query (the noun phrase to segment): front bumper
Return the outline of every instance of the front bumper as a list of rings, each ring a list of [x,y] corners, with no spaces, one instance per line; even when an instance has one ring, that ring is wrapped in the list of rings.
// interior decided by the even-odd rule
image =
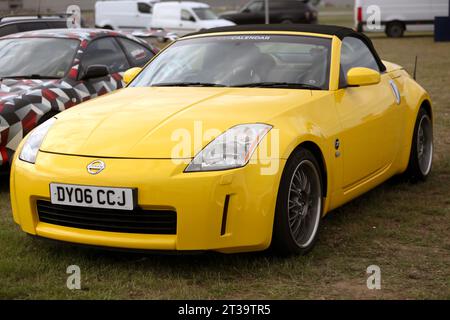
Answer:
[[[35,165],[15,159],[11,173],[11,199],[14,219],[26,233],[56,240],[88,245],[145,250],[211,250],[223,252],[235,252],[263,250],[270,246],[276,200],[281,174],[285,161],[280,159],[279,169],[275,175],[261,175],[261,164],[249,164],[244,168],[225,171],[194,173],[183,173],[187,163],[177,164],[168,159],[102,159],[106,164],[106,169],[98,175],[89,175],[85,167],[96,158],[59,155],[41,152]],[[40,222],[36,204],[38,200],[50,200],[49,183],[59,183],[111,187],[137,188],[138,192],[138,205],[145,210],[175,210],[177,214],[177,235],[134,234],[98,231],[66,227]],[[228,195],[229,200],[224,229],[224,212],[225,200]]]

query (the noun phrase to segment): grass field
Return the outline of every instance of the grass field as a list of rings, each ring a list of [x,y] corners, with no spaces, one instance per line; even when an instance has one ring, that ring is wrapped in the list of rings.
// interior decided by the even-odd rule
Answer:
[[[433,97],[435,115],[435,139],[436,151],[433,172],[428,182],[414,185],[404,182],[390,181],[347,205],[331,213],[323,220],[319,243],[313,252],[306,257],[276,258],[267,253],[232,255],[207,254],[197,255],[150,255],[112,252],[68,246],[63,244],[35,240],[24,235],[12,221],[7,182],[2,177],[0,189],[0,298],[15,299],[46,298],[77,299],[83,298],[114,299],[186,299],[207,298],[244,299],[248,298],[293,299],[342,299],[346,298],[365,299],[450,299],[450,43],[435,44],[431,37],[419,36],[396,40],[377,37],[374,42],[383,59],[404,65],[408,70],[412,70],[415,54],[419,55],[418,79]],[[66,268],[70,265],[81,266],[82,290],[71,291],[66,288]],[[366,268],[370,265],[379,265],[382,273],[382,289],[374,291],[366,288]]]

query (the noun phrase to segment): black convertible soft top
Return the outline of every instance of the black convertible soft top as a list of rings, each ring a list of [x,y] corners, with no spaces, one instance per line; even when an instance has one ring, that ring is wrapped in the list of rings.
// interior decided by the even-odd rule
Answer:
[[[221,32],[239,32],[270,31],[304,32],[321,34],[334,35],[341,39],[348,36],[358,33],[350,28],[338,26],[330,25],[297,24],[259,24],[255,25],[241,25],[226,27],[221,27],[201,30],[198,32],[189,35],[195,35],[212,33]]]
[[[382,72],[386,71],[386,68],[382,62],[375,49],[371,40],[367,36],[362,33],[357,32],[350,28],[340,26],[330,25],[299,24],[298,24],[260,24],[256,25],[241,25],[226,27],[221,27],[201,30],[187,35],[184,37],[196,35],[205,35],[213,33],[226,32],[247,32],[272,31],[299,32],[323,34],[335,36],[342,40],[344,38],[349,36],[358,38],[364,42],[373,54]]]

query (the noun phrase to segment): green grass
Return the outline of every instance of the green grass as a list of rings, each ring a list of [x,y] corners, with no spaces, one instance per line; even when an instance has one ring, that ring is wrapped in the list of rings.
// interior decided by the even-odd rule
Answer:
[[[450,59],[450,43],[434,43],[432,37],[409,37],[398,40],[377,37],[374,42],[383,59],[399,63],[411,71],[415,54],[419,55],[418,81],[430,92],[434,103],[436,152],[433,173],[427,182],[415,185],[396,181],[390,181],[347,205],[333,212],[323,220],[319,241],[313,252],[305,257],[277,258],[266,253],[231,255],[210,254],[194,255],[151,255],[113,252],[68,246],[63,244],[37,240],[24,235],[12,221],[7,182],[1,179],[0,194],[0,298],[16,299],[47,298],[78,299],[175,299],[179,298],[234,299],[256,298],[291,299],[342,299],[346,298],[365,299],[450,299]],[[73,292],[66,288],[66,267],[73,264],[80,265],[82,273],[82,290]],[[371,264],[380,265],[382,273],[382,290],[372,291],[366,288],[366,268]]]

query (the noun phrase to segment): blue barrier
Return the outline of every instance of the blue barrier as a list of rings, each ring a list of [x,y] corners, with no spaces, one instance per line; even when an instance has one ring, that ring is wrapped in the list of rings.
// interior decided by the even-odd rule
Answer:
[[[450,0],[449,1],[449,16],[447,17],[436,17],[434,23],[435,27],[434,36],[436,42],[449,41],[450,41]]]

